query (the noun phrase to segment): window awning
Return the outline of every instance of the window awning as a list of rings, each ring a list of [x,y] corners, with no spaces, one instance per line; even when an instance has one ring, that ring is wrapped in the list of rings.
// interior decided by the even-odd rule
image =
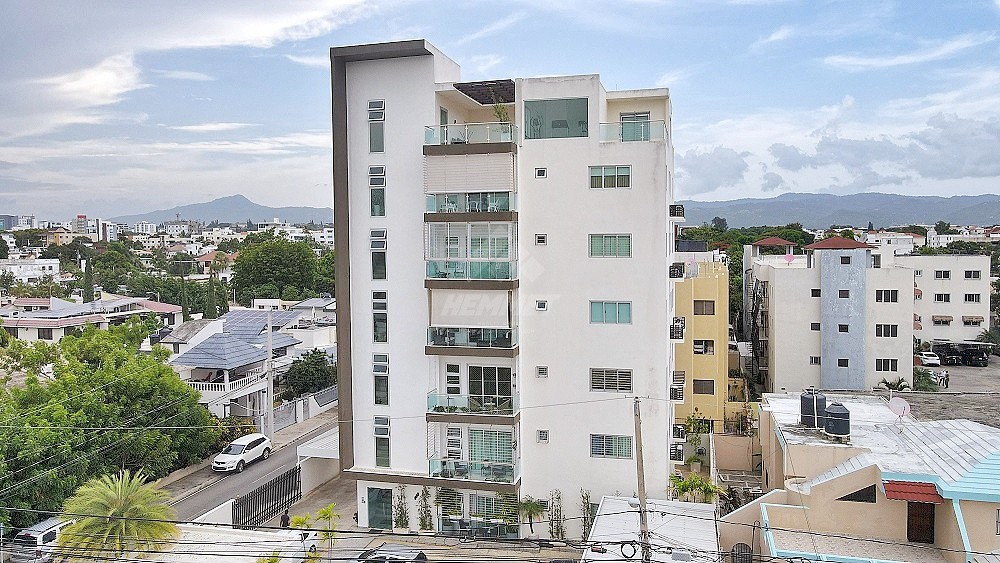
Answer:
[[[914,288],[914,297],[917,298],[922,298],[922,294],[923,294],[922,290],[918,288]]]
[[[949,322],[953,321],[953,316],[949,315],[932,315],[932,321],[945,321]]]
[[[939,494],[935,485],[931,483],[921,482],[889,481],[883,481],[885,496],[889,499],[928,503],[940,504],[944,502],[944,498]]]
[[[914,321],[913,324],[913,329],[916,330],[922,330],[922,325],[920,322],[916,321]]]
[[[985,320],[983,316],[963,316],[962,318],[963,322],[984,322],[984,319]]]

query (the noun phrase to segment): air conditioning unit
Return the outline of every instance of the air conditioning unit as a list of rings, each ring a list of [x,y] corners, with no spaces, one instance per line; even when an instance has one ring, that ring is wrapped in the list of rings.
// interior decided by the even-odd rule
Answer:
[[[670,460],[683,463],[684,461],[684,453],[683,444],[672,444],[670,450]]]
[[[676,262],[671,265],[668,269],[668,275],[670,279],[679,279],[684,277],[685,271],[685,264],[681,262]]]

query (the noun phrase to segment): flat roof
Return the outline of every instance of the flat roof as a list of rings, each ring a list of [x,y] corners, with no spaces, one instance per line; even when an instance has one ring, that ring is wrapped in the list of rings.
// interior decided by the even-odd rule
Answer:
[[[676,560],[671,557],[670,550],[686,550],[694,555],[707,552],[714,560],[719,550],[719,543],[714,504],[647,499],[648,526],[650,531],[650,541],[653,551],[651,562],[670,563]],[[602,499],[587,542],[615,542],[616,545],[607,545],[607,553],[598,553],[588,550],[583,553],[582,561],[622,561],[625,554],[618,548],[618,542],[639,541],[639,521],[638,498],[606,496]],[[633,554],[633,559],[638,560],[642,557]]]

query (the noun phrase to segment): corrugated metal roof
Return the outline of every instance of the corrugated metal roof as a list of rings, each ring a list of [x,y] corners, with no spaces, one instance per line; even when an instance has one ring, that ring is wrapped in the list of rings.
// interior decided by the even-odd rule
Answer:
[[[231,334],[222,333],[212,335],[197,345],[170,361],[171,364],[211,369],[232,369],[265,360],[268,354],[266,350],[247,343]]]
[[[853,457],[842,463],[811,479],[797,485],[798,489],[807,494],[812,487],[870,466],[878,464],[875,456],[866,453]]]

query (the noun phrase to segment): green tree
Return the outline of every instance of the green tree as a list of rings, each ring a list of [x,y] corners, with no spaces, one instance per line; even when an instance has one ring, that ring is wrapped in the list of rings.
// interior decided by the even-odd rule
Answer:
[[[44,229],[24,229],[22,230],[13,231],[16,246],[22,248],[43,246],[48,231]]]
[[[18,369],[28,374],[24,386],[0,389],[0,412],[6,428],[0,428],[0,490],[5,490],[5,506],[58,512],[63,502],[86,480],[124,470],[140,470],[153,479],[206,458],[213,450],[220,432],[206,408],[198,403],[198,392],[183,382],[166,362],[170,352],[159,346],[150,354],[138,354],[138,345],[157,325],[155,320],[136,317],[103,331],[91,326],[84,329],[79,336],[66,336],[56,343],[14,341],[0,353],[0,360],[7,369]],[[26,527],[39,519],[35,513],[10,512],[11,526]],[[45,365],[52,365],[53,377],[44,379],[37,377]],[[182,427],[169,430],[150,428],[164,425]],[[122,428],[104,432],[84,429],[95,428]]]
[[[914,391],[931,392],[935,392],[939,390],[938,384],[934,380],[929,369],[918,367],[913,367],[913,385],[912,387]]]
[[[71,561],[88,561],[120,558],[136,552],[159,551],[178,535],[174,511],[167,503],[170,495],[146,481],[141,471],[135,473],[125,470],[114,476],[106,475],[86,481],[64,504],[62,519],[72,521],[57,538],[58,547],[69,552]]]
[[[911,388],[910,386],[903,377],[899,377],[897,380],[890,381],[885,378],[884,377],[879,384],[889,390],[896,391],[904,391]]]
[[[852,229],[844,229],[839,231],[838,235],[844,238],[855,240],[856,236]]]
[[[959,234],[959,231],[951,227],[950,223],[946,222],[942,220],[936,222],[934,227],[936,234],[940,235],[955,234]]]
[[[519,514],[528,520],[530,533],[534,535],[533,523],[534,519],[541,517],[545,510],[541,501],[530,496],[525,496],[518,504],[517,509]]]
[[[721,232],[727,231],[727,219],[717,216],[712,219],[711,224],[712,228]]]
[[[245,306],[250,306],[254,298],[276,298],[294,293],[296,298],[312,294],[316,285],[317,273],[317,260],[315,254],[308,244],[300,242],[293,242],[274,237],[267,233],[249,235],[247,238],[248,244],[241,252],[235,262],[232,283],[237,292],[237,300]],[[285,289],[292,288],[291,292]]]
[[[95,298],[94,292],[94,288],[93,265],[91,259],[86,262],[83,281],[83,292],[82,296],[85,303],[93,302]]]
[[[316,291],[320,293],[327,293],[332,296],[336,296],[336,281],[335,252],[331,251],[327,251],[319,258],[317,266],[317,276]]]
[[[1,287],[9,292],[13,288],[17,281],[16,277],[9,271],[5,270],[0,273],[0,287]]]
[[[218,318],[218,307],[216,302],[217,294],[214,274],[211,274],[208,280],[208,287],[206,293],[205,304],[203,314],[203,319],[214,319]]]
[[[286,380],[289,387],[297,397],[306,393],[319,391],[337,383],[337,367],[330,364],[328,356],[322,350],[314,349],[293,362],[289,367],[286,376]]]
[[[9,247],[7,243],[0,237],[0,259],[7,259],[9,256]]]

